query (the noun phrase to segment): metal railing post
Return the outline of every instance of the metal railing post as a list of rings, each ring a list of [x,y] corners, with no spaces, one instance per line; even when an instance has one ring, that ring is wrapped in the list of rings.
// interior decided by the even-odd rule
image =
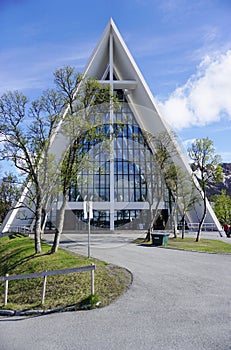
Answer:
[[[41,303],[43,306],[45,299],[45,293],[46,289],[47,275],[44,275],[43,283],[42,294]]]
[[[8,305],[7,304],[8,292],[8,282],[9,282],[7,278],[6,278],[5,283],[4,298],[4,306]],[[10,276],[7,274],[6,274],[6,277]]]
[[[92,269],[91,272],[91,295],[94,295],[95,294],[94,287],[94,269]],[[94,266],[93,262],[91,265]]]

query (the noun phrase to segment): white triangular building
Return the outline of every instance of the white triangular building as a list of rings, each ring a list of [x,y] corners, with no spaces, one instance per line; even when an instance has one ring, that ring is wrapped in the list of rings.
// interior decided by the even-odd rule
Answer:
[[[112,19],[110,19],[84,71],[85,75],[97,79],[103,85],[110,85],[111,89],[115,91],[122,106],[120,111],[108,111],[102,118],[102,124],[109,122],[114,123],[126,121],[127,125],[123,132],[123,137],[119,137],[114,141],[112,154],[102,154],[95,160],[104,165],[105,171],[101,174],[96,171],[90,182],[86,185],[77,183],[70,192],[70,197],[65,216],[64,230],[78,232],[85,229],[86,223],[84,209],[85,201],[90,199],[93,203],[93,214],[92,225],[97,229],[105,229],[113,231],[117,229],[132,229],[147,228],[149,213],[148,191],[149,185],[148,173],[147,169],[153,161],[152,156],[155,147],[149,139],[149,144],[144,140],[142,130],[154,136],[164,132],[171,137],[171,130],[161,115],[153,96],[125,43]],[[33,222],[32,213],[25,214],[25,209],[13,209],[7,216],[2,226],[2,232],[12,231],[20,227],[31,226]],[[170,228],[171,206],[169,198],[163,198],[159,210],[160,214],[154,228]],[[174,138],[172,141],[176,151],[173,161],[179,165],[182,169],[190,174],[191,170],[186,156]],[[221,230],[220,225],[211,207],[208,202],[208,212],[206,217],[204,230]],[[199,222],[203,209],[202,202],[187,214],[187,224],[192,227]],[[63,139],[57,136],[52,147],[61,154],[63,149],[62,145]],[[57,207],[53,209],[50,219],[54,227],[59,203],[55,203]],[[141,138],[139,142],[132,141],[130,136],[135,133]],[[154,209],[155,198],[151,201]],[[90,175],[83,172],[82,176]]]

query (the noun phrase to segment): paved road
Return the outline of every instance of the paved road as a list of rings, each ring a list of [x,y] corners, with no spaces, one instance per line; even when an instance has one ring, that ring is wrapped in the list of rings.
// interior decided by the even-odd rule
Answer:
[[[35,317],[16,317],[10,318],[0,317],[0,350],[64,350],[68,349],[95,350],[185,350],[231,350],[231,307],[230,303],[231,293],[231,283],[230,272],[231,256],[214,254],[188,252],[152,247],[145,247],[129,244],[129,237],[122,235],[94,235],[91,239],[91,252],[92,256],[123,266],[132,271],[134,279],[131,288],[118,300],[109,306],[104,308],[91,311],[71,312]],[[86,236],[78,236],[68,235],[63,237],[62,246],[81,253],[87,253]]]

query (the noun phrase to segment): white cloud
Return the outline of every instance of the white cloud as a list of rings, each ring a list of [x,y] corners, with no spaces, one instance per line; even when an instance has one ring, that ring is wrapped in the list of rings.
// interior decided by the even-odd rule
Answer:
[[[185,149],[186,150],[192,146],[192,142],[193,143],[197,140],[194,138],[190,139],[189,139],[182,141],[183,146]]]
[[[183,128],[195,125],[198,126],[204,126],[214,122],[218,122],[225,116],[231,120],[231,65],[231,49],[224,54],[217,54],[213,57],[209,56],[205,57],[199,66],[196,74],[191,77],[183,86],[176,89],[165,102],[160,102],[160,108],[162,111],[164,116],[172,127],[179,130]]]

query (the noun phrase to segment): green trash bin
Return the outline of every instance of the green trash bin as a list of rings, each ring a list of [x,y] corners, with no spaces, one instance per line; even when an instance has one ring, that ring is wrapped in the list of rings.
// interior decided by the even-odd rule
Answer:
[[[152,245],[156,246],[167,245],[168,241],[169,234],[167,233],[153,233],[151,234],[152,238]]]

